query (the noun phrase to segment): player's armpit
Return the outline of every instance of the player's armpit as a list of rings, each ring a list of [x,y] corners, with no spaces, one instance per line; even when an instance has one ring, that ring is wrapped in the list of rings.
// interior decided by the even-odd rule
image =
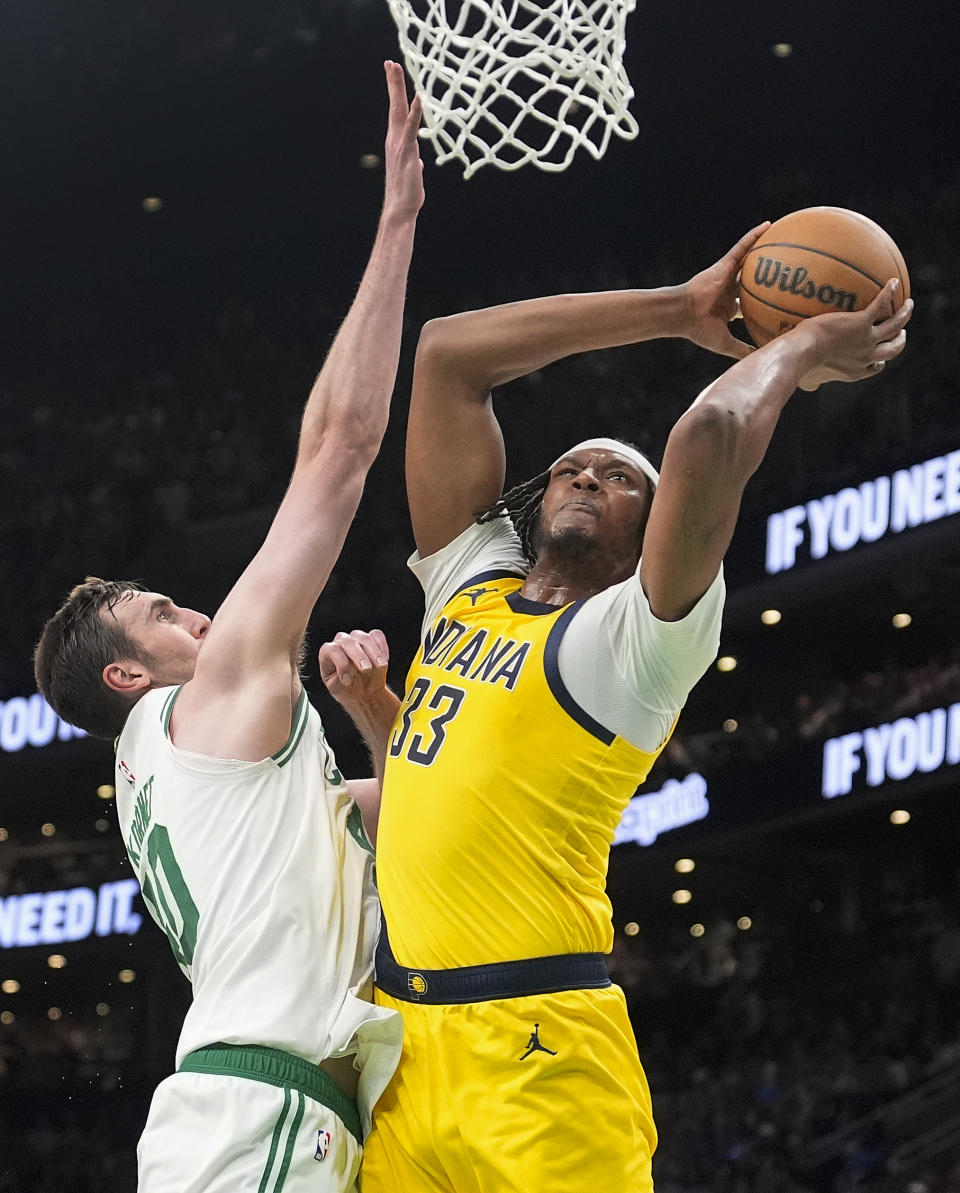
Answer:
[[[257,763],[280,752],[295,729],[302,693],[298,674],[288,661],[278,658],[271,665],[236,676],[232,684],[212,674],[200,675],[184,685],[174,705],[170,725],[171,739],[178,748],[213,757]]]
[[[377,829],[381,798],[381,787],[379,781],[375,778],[347,780],[347,787],[350,794],[360,811],[365,833],[372,846],[376,847]]]
[[[487,385],[470,376],[453,345],[445,337],[446,320],[426,324],[418,345],[406,439],[406,485],[416,547],[423,558],[448,544],[469,526],[478,512],[489,507],[501,495],[505,474],[505,453],[503,439]]]

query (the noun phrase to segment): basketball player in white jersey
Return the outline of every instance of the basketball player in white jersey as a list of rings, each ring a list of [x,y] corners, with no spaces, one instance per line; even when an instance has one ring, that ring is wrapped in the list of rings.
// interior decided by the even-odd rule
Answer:
[[[418,146],[419,98],[408,106],[402,69],[386,63],[390,107],[385,156],[385,198],[377,236],[363,280],[306,404],[293,478],[262,547],[212,620],[132,583],[88,579],[46,625],[34,658],[38,684],[55,710],[90,733],[118,740],[116,783],[119,824],[147,904],[194,988],[179,1044],[176,1072],[157,1088],[138,1153],[140,1193],[341,1193],[354,1188],[371,1109],[396,1066],[402,1033],[399,1015],[371,1003],[372,952],[380,923],[370,849],[379,803],[378,780],[344,781],[300,681],[297,664],[307,621],[340,552],[385,429],[398,361],[405,287],[423,189]]]

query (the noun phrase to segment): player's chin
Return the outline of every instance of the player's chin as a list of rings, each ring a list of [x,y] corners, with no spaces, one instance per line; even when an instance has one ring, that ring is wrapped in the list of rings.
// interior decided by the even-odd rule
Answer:
[[[556,553],[569,556],[582,554],[595,549],[599,540],[599,530],[595,520],[588,518],[560,522],[555,524],[546,540]]]

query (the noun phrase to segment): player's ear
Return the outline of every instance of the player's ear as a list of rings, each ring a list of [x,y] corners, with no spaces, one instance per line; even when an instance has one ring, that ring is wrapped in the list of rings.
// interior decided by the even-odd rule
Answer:
[[[144,665],[134,660],[127,659],[122,661],[109,664],[103,669],[102,678],[107,688],[122,694],[131,694],[148,689],[151,681],[148,671]]]

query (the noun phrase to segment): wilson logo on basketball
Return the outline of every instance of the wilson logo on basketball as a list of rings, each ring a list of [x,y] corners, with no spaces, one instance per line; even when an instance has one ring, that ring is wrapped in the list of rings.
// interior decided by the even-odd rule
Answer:
[[[791,294],[808,300],[815,299],[824,305],[843,311],[852,311],[856,310],[857,294],[828,284],[818,284],[809,277],[808,270],[802,266],[793,267],[776,258],[760,256],[757,260],[753,279],[757,285]]]

